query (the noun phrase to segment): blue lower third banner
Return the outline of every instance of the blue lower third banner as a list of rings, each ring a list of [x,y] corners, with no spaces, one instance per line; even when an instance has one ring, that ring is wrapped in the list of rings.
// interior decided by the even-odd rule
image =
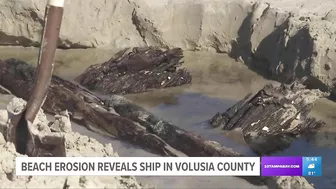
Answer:
[[[262,157],[261,160],[261,172],[262,176],[321,176],[322,174],[322,158],[320,157]]]

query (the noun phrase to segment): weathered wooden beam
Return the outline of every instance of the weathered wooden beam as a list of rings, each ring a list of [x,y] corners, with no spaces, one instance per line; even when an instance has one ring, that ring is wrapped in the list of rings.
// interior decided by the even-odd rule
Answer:
[[[218,127],[224,130],[239,130],[243,134],[246,144],[250,146],[257,154],[261,155],[270,154],[279,150],[283,150],[289,147],[291,143],[297,138],[297,136],[315,133],[320,127],[324,126],[324,123],[308,116],[315,102],[319,99],[327,96],[330,94],[315,90],[306,89],[302,83],[305,78],[301,81],[296,81],[292,84],[288,85],[279,84],[278,86],[274,85],[267,85],[254,96],[250,94],[223,113],[218,113],[210,120],[210,124],[214,127]]]
[[[169,49],[164,51],[155,47],[148,47],[140,48],[134,47],[136,48],[122,50],[109,60],[101,64],[98,64],[88,67],[86,71],[75,79],[77,81],[83,86],[84,86],[90,90],[104,94],[115,94],[138,93],[147,91],[148,89],[173,87],[191,83],[191,75],[187,70],[178,68],[184,63],[180,61],[183,57],[183,53],[182,49],[178,48]]]
[[[112,95],[112,96],[104,100],[105,105],[113,108],[119,115],[145,126],[148,131],[158,136],[168,143],[168,144],[184,153],[189,156],[226,156],[224,157],[233,156],[241,156],[232,150],[233,149],[226,148],[215,142],[211,141],[207,141],[196,135],[180,128],[172,124],[161,119],[150,113],[143,108],[136,105],[127,99],[121,96],[117,95]]]
[[[148,133],[144,127],[130,120],[110,112],[97,97],[86,90],[68,81],[62,79],[54,75],[52,79],[47,97],[42,107],[46,113],[56,114],[67,109],[71,116],[71,120],[85,126],[89,129],[96,132],[123,140],[138,145],[140,145],[144,148],[148,149],[153,152],[162,155],[176,156],[176,152],[160,138],[150,133]],[[11,91],[12,94],[25,100],[29,99],[29,95],[34,85],[34,81],[35,69],[30,65],[22,61],[13,59],[9,59],[5,61],[0,61],[0,65],[1,69],[0,74],[0,85]]]
[[[44,103],[43,108],[46,112],[54,114],[67,109],[71,115],[71,119],[76,122],[87,127],[89,129],[102,134],[106,134],[141,146],[148,149],[157,154],[168,156],[177,156],[176,151],[181,151],[187,155],[192,156],[239,156],[233,150],[221,147],[213,142],[204,140],[198,136],[180,129],[169,123],[163,122],[167,125],[161,128],[164,130],[168,129],[171,131],[164,136],[164,133],[153,132],[153,130],[145,124],[133,120],[121,115],[121,116],[111,112],[112,107],[106,106],[106,104],[90,92],[68,81],[62,79],[56,76],[53,76],[48,95]],[[0,63],[0,85],[11,91],[14,95],[24,99],[29,99],[29,93],[32,89],[33,83],[33,78],[35,71],[33,67],[21,61],[13,59],[9,59]],[[182,146],[179,144],[186,143]],[[135,104],[133,107],[136,108]]]

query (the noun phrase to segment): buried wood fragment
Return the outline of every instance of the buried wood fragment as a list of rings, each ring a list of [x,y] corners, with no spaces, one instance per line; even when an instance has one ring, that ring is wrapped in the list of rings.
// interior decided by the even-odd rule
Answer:
[[[245,141],[257,154],[262,155],[268,154],[288,148],[297,136],[312,134],[316,132],[320,127],[324,126],[324,123],[308,116],[316,100],[329,96],[319,90],[310,90],[305,88],[301,81],[296,81],[289,85],[267,85],[254,96],[250,94],[223,113],[218,113],[210,120],[210,124],[214,127],[218,127],[224,130],[234,130],[239,128],[243,135]]]
[[[105,94],[124,94],[144,92],[149,89],[158,88],[164,88],[178,86],[191,83],[191,75],[187,70],[178,68],[184,63],[180,61],[183,57],[183,53],[182,49],[178,48],[169,49],[165,51],[155,47],[150,47],[140,48],[134,47],[136,48],[122,50],[109,60],[101,64],[91,65],[86,71],[76,78],[76,81],[90,90]]]

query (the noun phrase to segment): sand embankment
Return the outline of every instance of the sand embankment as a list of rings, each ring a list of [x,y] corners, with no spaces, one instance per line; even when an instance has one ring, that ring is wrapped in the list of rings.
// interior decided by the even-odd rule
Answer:
[[[64,17],[60,38],[60,47],[67,48],[120,48],[134,46],[154,45],[174,47],[180,47],[187,50],[206,50],[230,53],[233,57],[242,60],[253,68],[273,76],[276,80],[286,80],[294,75],[298,76],[307,75],[311,76],[311,84],[326,90],[334,88],[336,49],[335,44],[336,34],[336,6],[333,0],[318,1],[310,0],[291,1],[287,0],[263,0],[259,1],[235,0],[164,0],[160,1],[150,0],[108,0],[75,0],[66,2]],[[20,1],[14,0],[3,0],[0,4],[0,45],[16,45],[23,46],[38,45],[43,21],[45,1],[41,0]]]

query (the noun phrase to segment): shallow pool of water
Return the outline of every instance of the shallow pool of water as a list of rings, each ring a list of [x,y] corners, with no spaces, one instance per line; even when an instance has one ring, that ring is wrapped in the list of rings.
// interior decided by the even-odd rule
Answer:
[[[237,133],[224,134],[219,130],[210,128],[207,121],[216,113],[224,111],[247,94],[259,90],[262,86],[271,81],[266,81],[260,76],[249,70],[242,64],[231,59],[226,54],[216,54],[201,52],[185,52],[185,62],[184,66],[190,71],[193,77],[193,83],[189,85],[174,88],[150,91],[142,94],[127,95],[128,98],[158,116],[184,129],[198,134],[207,139],[216,141],[241,153],[247,155],[254,155],[251,151],[241,143],[241,136]],[[276,155],[301,156],[323,156],[323,177],[306,178],[315,184],[316,188],[336,188],[336,182],[334,178],[336,174],[336,164],[331,158],[336,156],[335,143],[336,137],[333,126],[336,120],[334,114],[336,108],[335,103],[325,100],[323,100],[318,103],[312,114],[317,117],[327,120],[329,127],[321,132],[318,137],[308,142],[304,140],[299,140],[293,143],[291,147],[283,152],[276,153]],[[139,177],[138,180],[150,183],[155,185],[159,188],[262,188],[260,187],[251,185],[245,181],[237,178],[229,177]],[[89,65],[103,62],[109,59],[115,51],[87,50],[58,50],[56,59],[55,74],[70,80],[85,70]],[[78,132],[95,138],[103,143],[111,143],[120,156],[155,156],[155,155],[133,146],[120,141],[100,136],[74,123],[73,130]],[[5,48],[0,50],[0,59],[11,58],[9,57],[19,58],[32,64],[36,64],[37,49],[16,49]],[[3,106],[10,98],[1,97],[0,103]]]
[[[236,102],[235,100],[208,97],[201,94],[195,94],[186,93],[170,97],[171,100],[163,100],[161,104],[154,106],[149,102],[146,106],[146,101],[137,96],[133,100],[155,114],[189,131],[197,133],[206,139],[217,141],[223,145],[234,149],[238,152],[248,156],[254,156],[254,153],[241,143],[233,141],[241,141],[241,137],[235,133],[232,133],[228,139],[216,129],[211,129],[207,121],[216,113],[224,111]],[[277,152],[272,155],[279,156],[322,156],[323,160],[323,177],[305,177],[308,181],[314,184],[317,189],[332,188],[336,188],[336,164],[333,159],[336,155],[336,135],[335,131],[331,126],[332,121],[330,117],[327,123],[329,128],[322,129],[315,137],[308,141],[305,139],[296,140],[289,148],[282,152]],[[334,104],[329,101],[323,100],[319,102],[313,112],[313,114],[320,118],[325,118],[330,114]],[[320,109],[323,104],[324,109]],[[336,108],[332,110],[335,112]]]
[[[174,124],[191,132],[197,133],[207,139],[216,141],[228,147],[230,147],[243,154],[251,154],[252,152],[244,146],[236,142],[225,137],[219,132],[213,129],[210,129],[207,123],[208,118],[219,111],[223,111],[234,103],[236,101],[208,97],[201,94],[195,94],[188,93],[184,94],[163,98],[162,97],[162,102],[155,106],[151,103],[147,106],[145,100],[138,100],[137,103],[140,104],[149,111],[166,120]],[[183,188],[223,188],[227,189],[232,188],[265,188],[267,187],[253,186],[246,181],[235,177],[138,177],[138,180],[144,182],[153,184],[157,186],[157,188],[174,188],[178,189]],[[111,143],[120,156],[158,156],[148,152],[138,148],[138,147],[105,137],[100,136],[81,127],[75,126],[74,130],[80,133],[88,135],[97,139],[103,143]],[[151,94],[154,95],[155,91]]]

